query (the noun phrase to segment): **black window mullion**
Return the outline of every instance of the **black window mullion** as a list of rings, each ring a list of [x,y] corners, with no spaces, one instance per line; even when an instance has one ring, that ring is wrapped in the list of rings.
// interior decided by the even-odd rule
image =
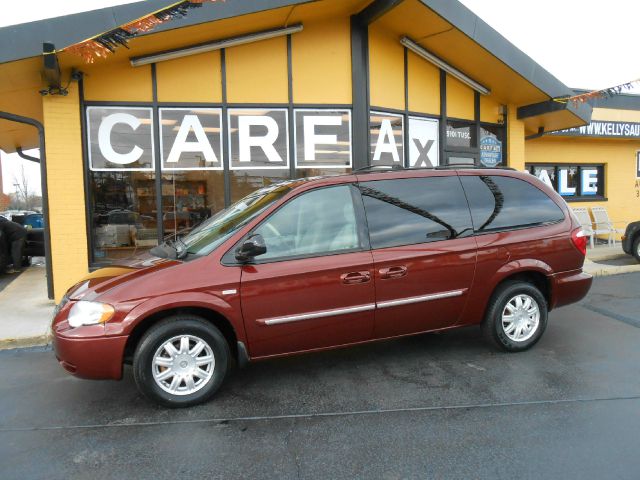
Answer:
[[[162,174],[161,165],[162,153],[160,150],[160,128],[157,89],[157,78],[156,63],[151,63],[152,89],[152,105],[153,139],[154,151],[155,173],[156,205],[156,215],[157,227],[158,243],[162,243],[164,236],[163,207],[162,182]]]

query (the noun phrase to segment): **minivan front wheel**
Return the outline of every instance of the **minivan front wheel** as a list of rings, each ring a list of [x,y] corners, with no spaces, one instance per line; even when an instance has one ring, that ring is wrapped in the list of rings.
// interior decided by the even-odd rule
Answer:
[[[226,375],[230,356],[229,347],[223,335],[216,327],[205,320],[195,316],[184,316],[180,315],[165,319],[147,331],[137,346],[134,356],[133,367],[134,378],[139,389],[145,396],[162,405],[174,408],[190,406],[206,401],[218,390]]]
[[[504,350],[513,352],[526,350],[534,345],[541,337],[546,327],[547,321],[547,304],[543,295],[534,285],[524,282],[509,282],[500,286],[493,295],[482,326],[485,337],[494,344]]]

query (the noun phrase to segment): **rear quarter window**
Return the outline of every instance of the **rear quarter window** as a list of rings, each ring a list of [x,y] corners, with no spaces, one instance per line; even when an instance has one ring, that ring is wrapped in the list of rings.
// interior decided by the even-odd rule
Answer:
[[[447,240],[472,235],[473,231],[468,205],[460,182],[457,176],[444,176],[370,181],[358,183],[365,209],[372,248],[382,248]]]
[[[475,232],[479,233],[528,227],[560,222],[564,219],[564,213],[556,203],[542,191],[524,180],[510,177],[482,175],[478,176],[464,176],[460,177],[469,203]]]

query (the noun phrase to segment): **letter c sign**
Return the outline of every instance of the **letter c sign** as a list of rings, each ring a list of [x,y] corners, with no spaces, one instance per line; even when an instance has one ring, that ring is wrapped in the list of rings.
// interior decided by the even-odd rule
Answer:
[[[87,107],[87,130],[89,141],[89,153],[90,167],[92,171],[150,171],[154,170],[152,131],[152,112],[151,108],[117,107],[92,107]]]

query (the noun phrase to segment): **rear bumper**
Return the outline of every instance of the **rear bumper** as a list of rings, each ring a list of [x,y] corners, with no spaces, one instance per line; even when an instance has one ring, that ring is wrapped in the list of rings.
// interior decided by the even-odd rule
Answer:
[[[584,298],[587,294],[592,284],[593,278],[590,274],[583,272],[582,269],[573,271],[559,273],[551,276],[552,290],[552,295],[550,309],[556,308],[562,306],[577,302]]]
[[[63,368],[77,377],[89,379],[111,379],[118,380],[122,378],[123,355],[126,342],[128,337],[124,336],[81,338],[68,338],[54,331],[53,346],[56,357]]]

